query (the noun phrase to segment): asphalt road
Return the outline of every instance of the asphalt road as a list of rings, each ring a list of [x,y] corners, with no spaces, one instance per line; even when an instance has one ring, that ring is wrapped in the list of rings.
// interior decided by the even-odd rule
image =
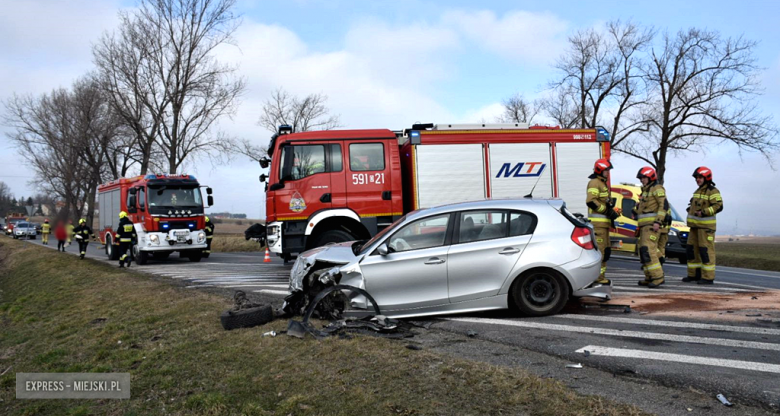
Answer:
[[[701,318],[662,317],[605,309],[586,309],[573,305],[560,315],[542,318],[518,318],[506,312],[457,315],[431,320],[432,330],[415,338],[432,348],[456,355],[503,365],[521,365],[539,374],[555,377],[586,394],[596,394],[639,405],[646,410],[662,414],[758,414],[777,412],[780,405],[780,313],[764,311],[761,317],[747,319],[737,323]],[[276,257],[266,264],[261,253],[215,253],[198,263],[174,256],[167,260],[133,267],[177,283],[193,290],[216,288],[261,294],[280,303],[285,295],[290,266]],[[634,299],[642,295],[689,294],[693,300],[701,293],[719,294],[752,293],[780,288],[780,273],[722,267],[718,267],[716,284],[710,287],[683,283],[679,280],[686,274],[686,267],[675,262],[665,264],[667,283],[659,289],[651,290],[637,286],[636,281],[642,278],[638,260],[627,257],[616,257],[609,262],[608,277],[613,280],[615,301]],[[92,243],[87,257],[107,261],[101,245]],[[737,405],[728,409],[714,398],[719,392]],[[462,342],[469,331],[476,331],[478,336],[470,342]],[[581,363],[584,369],[567,369],[564,363]],[[447,335],[460,336],[459,342],[443,340]],[[75,245],[66,250],[77,255]]]

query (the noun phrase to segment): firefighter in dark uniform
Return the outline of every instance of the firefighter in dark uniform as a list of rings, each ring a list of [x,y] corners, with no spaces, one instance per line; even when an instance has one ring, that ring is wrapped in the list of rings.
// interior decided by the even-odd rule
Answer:
[[[600,273],[596,283],[603,284],[608,284],[611,282],[605,277],[607,261],[610,259],[611,251],[609,233],[611,222],[619,216],[611,205],[611,197],[610,190],[607,184],[609,176],[609,170],[613,168],[612,164],[606,159],[599,159],[595,162],[594,169],[594,173],[589,176],[590,180],[587,185],[586,204],[588,207],[588,216],[593,226],[596,240],[596,244],[602,257]]]
[[[204,257],[208,258],[210,254],[214,231],[214,224],[210,220],[207,215],[205,218],[205,229],[207,248],[203,251]]]
[[[700,284],[713,284],[715,277],[715,252],[714,241],[716,229],[716,214],[723,210],[723,203],[721,195],[712,180],[712,171],[706,167],[697,167],[693,174],[699,188],[694,193],[688,209],[687,224],[691,228],[687,243],[687,277],[682,279],[683,282],[696,282]]]
[[[129,249],[132,249],[133,242],[137,237],[132,220],[131,222],[126,212],[122,211],[118,214],[120,219],[115,235],[115,239],[118,243],[119,263],[119,269],[124,267],[125,260],[127,260],[127,267],[130,267],[131,262],[127,253]]]
[[[646,286],[654,289],[664,283],[664,274],[662,266],[659,260],[658,247],[658,241],[661,227],[665,220],[667,212],[666,208],[666,195],[663,186],[658,183],[655,170],[650,167],[642,167],[638,173],[636,179],[640,179],[643,185],[639,203],[635,209],[636,210],[639,232],[639,254],[645,276],[645,280],[637,282],[641,286]]]
[[[78,242],[79,246],[80,257],[82,261],[85,256],[89,242],[88,238],[91,237],[94,241],[96,238],[93,231],[87,224],[86,219],[79,219],[79,225],[73,229],[74,236]]]

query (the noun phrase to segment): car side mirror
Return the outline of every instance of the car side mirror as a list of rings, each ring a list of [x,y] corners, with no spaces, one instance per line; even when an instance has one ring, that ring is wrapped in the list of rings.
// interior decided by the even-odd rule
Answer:
[[[135,213],[136,211],[137,198],[134,192],[131,192],[131,194],[128,199],[127,210],[130,213]]]
[[[259,180],[261,183],[266,182],[267,178],[268,180],[268,175],[264,174],[262,174],[259,176]]]
[[[207,198],[207,202],[209,207],[213,206],[214,204],[214,200],[212,195],[208,195]]]
[[[271,161],[269,158],[265,157],[262,158],[258,160],[258,161],[261,167],[262,168],[264,169],[269,167]]]
[[[273,191],[281,189],[282,189],[286,186],[284,184],[280,182],[281,183],[277,183],[270,185],[269,190],[269,191]]]
[[[385,256],[390,253],[389,252],[388,246],[384,243],[377,248],[377,251],[381,256]]]
[[[206,189],[207,195],[212,195],[212,188],[208,187]]]

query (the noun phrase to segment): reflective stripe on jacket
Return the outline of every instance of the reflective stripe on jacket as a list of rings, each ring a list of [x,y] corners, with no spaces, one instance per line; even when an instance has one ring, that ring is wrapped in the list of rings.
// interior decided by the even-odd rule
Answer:
[[[588,182],[587,189],[586,203],[588,206],[588,217],[595,227],[610,227],[610,221],[607,216],[608,205],[610,201],[610,191],[606,183],[606,178],[597,175]]]
[[[653,182],[642,188],[639,204],[636,210],[638,214],[638,225],[641,226],[651,225],[655,223],[663,224],[667,213],[665,206],[666,197],[665,190],[658,182]]]
[[[716,219],[715,215],[723,210],[723,204],[722,197],[718,189],[711,183],[706,183],[695,191],[690,201],[690,205],[688,212],[687,223],[689,227],[716,230]],[[700,210],[701,216],[696,215]]]

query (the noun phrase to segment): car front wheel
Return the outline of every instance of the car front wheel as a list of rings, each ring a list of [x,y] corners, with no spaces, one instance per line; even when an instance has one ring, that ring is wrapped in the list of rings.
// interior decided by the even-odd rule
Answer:
[[[514,302],[518,309],[524,314],[530,316],[544,316],[554,314],[560,311],[565,305],[569,298],[570,292],[569,287],[563,276],[552,270],[532,270],[522,275],[514,282],[511,292]]]

